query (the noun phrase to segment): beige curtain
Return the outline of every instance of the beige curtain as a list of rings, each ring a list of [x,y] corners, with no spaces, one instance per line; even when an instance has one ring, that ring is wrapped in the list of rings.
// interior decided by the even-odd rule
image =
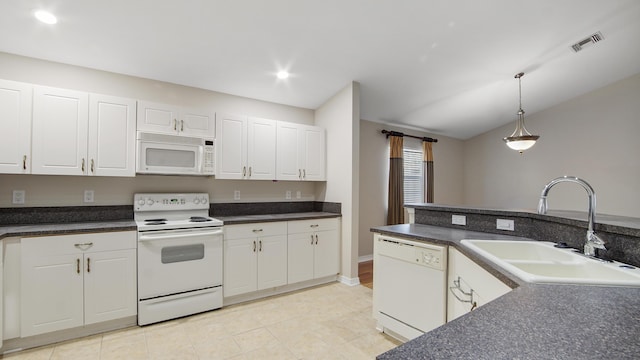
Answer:
[[[424,185],[424,201],[427,203],[433,203],[434,199],[434,176],[433,161],[432,142],[427,141],[423,141],[422,145],[423,149],[423,163]]]
[[[387,225],[401,224],[404,223],[404,211],[403,206],[404,196],[403,161],[403,136],[390,135],[390,156],[389,179],[388,204]]]

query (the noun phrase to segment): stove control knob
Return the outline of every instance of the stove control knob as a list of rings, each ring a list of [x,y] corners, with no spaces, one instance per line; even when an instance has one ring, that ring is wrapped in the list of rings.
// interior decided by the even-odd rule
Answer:
[[[207,202],[207,201],[206,197],[202,197],[200,201],[201,201],[202,204],[206,204]]]
[[[139,199],[138,202],[139,205],[142,206],[145,204],[145,200],[143,199]]]
[[[195,204],[199,204],[200,203],[200,199],[196,198],[194,198],[193,203]]]
[[[146,201],[147,205],[152,206],[154,204],[154,200],[152,199],[147,199]]]

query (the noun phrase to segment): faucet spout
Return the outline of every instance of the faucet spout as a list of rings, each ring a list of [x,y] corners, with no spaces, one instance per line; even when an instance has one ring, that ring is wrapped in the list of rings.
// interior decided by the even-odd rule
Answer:
[[[563,182],[571,182],[581,185],[586,190],[588,197],[588,227],[584,251],[585,255],[595,256],[595,249],[605,249],[604,242],[601,238],[596,235],[594,230],[595,222],[596,194],[591,185],[584,180],[574,176],[563,176],[551,180],[542,190],[538,206],[538,214],[546,214],[548,209],[547,198],[550,189],[557,184]]]

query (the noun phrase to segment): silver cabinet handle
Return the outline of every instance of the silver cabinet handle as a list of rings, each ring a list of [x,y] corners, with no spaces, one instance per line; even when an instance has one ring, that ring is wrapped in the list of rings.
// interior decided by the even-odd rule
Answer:
[[[243,166],[242,175],[244,178],[246,175],[246,166]]]
[[[313,224],[309,226],[312,228],[316,228],[320,225],[318,224]]]
[[[80,274],[80,260],[78,257],[76,260],[76,266],[77,264],[76,268],[77,274]]]
[[[91,159],[90,167],[91,173],[95,173],[95,168],[94,159]]]
[[[174,119],[174,130],[177,131],[177,119]]]
[[[303,170],[299,169],[299,179],[302,179],[302,171]]]
[[[318,236],[316,233],[315,238],[315,243],[317,246],[318,242]]]
[[[256,252],[256,242],[254,239],[253,244],[253,252]]]
[[[91,270],[90,269],[90,258],[87,258],[87,271],[89,274]]]
[[[262,242],[263,241],[259,240],[259,251],[262,252]]]
[[[93,242],[89,242],[87,243],[78,243],[74,244],[75,247],[81,249],[81,250],[85,250],[93,246]]]
[[[264,230],[260,228],[261,229],[253,229],[252,232],[257,233],[257,232],[261,232]]]
[[[81,165],[81,170],[83,174],[85,171],[85,160],[86,159],[82,158]]]
[[[313,233],[311,236],[310,234],[311,240],[311,245],[315,244],[314,243],[314,238]]]
[[[181,130],[179,131],[183,132],[184,130],[184,120],[182,120],[180,121],[181,125]]]
[[[248,176],[251,177],[252,171],[252,167],[250,166],[249,165]]]
[[[27,155],[24,155],[23,158],[23,169],[26,170],[27,168],[26,161],[27,163]]]
[[[303,171],[303,179],[306,179],[306,169],[301,170]]]
[[[477,302],[473,298],[473,293],[475,292],[471,288],[468,293],[462,290],[460,283],[461,279],[458,275],[457,280],[453,280],[453,286],[449,287],[450,291],[458,301],[465,303],[471,303],[471,311],[477,307]],[[467,297],[470,299],[464,299],[457,295],[458,291],[463,297]]]

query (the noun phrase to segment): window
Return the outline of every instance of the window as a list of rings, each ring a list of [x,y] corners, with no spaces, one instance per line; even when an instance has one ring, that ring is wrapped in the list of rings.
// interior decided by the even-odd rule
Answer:
[[[403,153],[404,181],[404,204],[417,203],[424,203],[424,198],[423,194],[424,188],[423,163],[423,156],[422,151],[412,149],[404,148]]]

